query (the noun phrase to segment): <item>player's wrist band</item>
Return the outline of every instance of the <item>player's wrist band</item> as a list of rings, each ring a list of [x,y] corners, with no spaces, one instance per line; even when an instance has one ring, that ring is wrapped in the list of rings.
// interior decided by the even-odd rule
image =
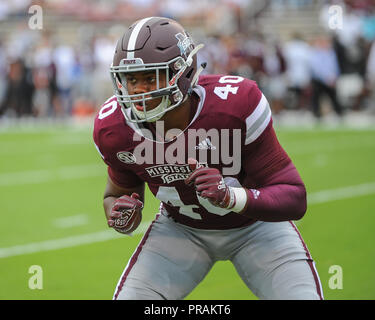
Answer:
[[[240,212],[244,209],[247,203],[247,194],[245,189],[241,187],[229,187],[231,196],[231,202],[229,206],[227,207],[231,209],[231,211],[239,213]],[[233,205],[232,209],[231,205]]]

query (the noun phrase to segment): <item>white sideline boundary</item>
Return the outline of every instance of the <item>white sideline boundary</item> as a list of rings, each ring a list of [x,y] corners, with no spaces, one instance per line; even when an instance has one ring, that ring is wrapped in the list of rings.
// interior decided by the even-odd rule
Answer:
[[[0,248],[0,259],[5,258],[22,255],[29,254],[74,247],[89,244],[111,240],[125,237],[124,236],[110,229],[108,230],[57,239],[31,243],[2,248]],[[309,206],[345,199],[358,197],[373,194],[375,194],[375,182],[362,184],[315,192],[308,195],[308,204]],[[132,235],[143,234],[148,227],[151,221],[146,221],[141,223],[140,227]]]
[[[85,178],[105,176],[105,170],[104,173],[102,169],[106,167],[101,163],[94,164],[78,165],[68,166],[51,169],[46,169],[5,173],[0,173],[0,187],[6,187],[22,185],[31,185],[35,184],[59,181],[73,180],[78,179],[85,179]]]
[[[111,229],[108,230],[85,234],[81,235],[73,236],[63,238],[30,243],[23,245],[18,245],[5,248],[0,248],[0,259],[9,257],[22,255],[27,254],[39,253],[39,252],[55,250],[73,247],[100,242],[127,237]],[[151,222],[152,221],[145,221],[134,231],[132,235],[143,234],[146,230]]]
[[[344,199],[351,198],[368,195],[375,193],[375,182],[370,182],[372,183],[368,183],[334,189],[320,191],[308,194],[307,199],[308,205],[314,205]]]

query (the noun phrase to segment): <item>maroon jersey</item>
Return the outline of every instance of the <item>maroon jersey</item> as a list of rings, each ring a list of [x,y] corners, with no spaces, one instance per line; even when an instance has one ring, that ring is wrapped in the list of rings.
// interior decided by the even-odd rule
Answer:
[[[167,211],[177,222],[196,228],[209,229],[229,229],[249,225],[258,219],[268,221],[287,220],[289,206],[295,206],[294,198],[285,205],[278,204],[283,196],[279,189],[275,190],[276,200],[267,191],[268,185],[272,186],[276,181],[287,186],[290,180],[293,185],[303,185],[291,161],[279,144],[272,126],[271,109],[266,99],[254,82],[237,76],[210,75],[200,77],[194,92],[199,98],[198,106],[188,127],[183,131],[176,130],[165,137],[165,141],[157,141],[152,132],[137,124],[126,121],[123,113],[131,110],[122,110],[114,96],[106,101],[96,117],[93,136],[97,148],[108,167],[108,174],[114,183],[125,188],[134,187],[146,182],[152,193],[162,202],[162,209]],[[239,214],[214,206],[206,199],[199,197],[194,188],[186,185],[184,181],[191,171],[187,163],[188,157],[193,157],[204,165],[218,168],[225,177],[234,177],[249,191],[248,196],[253,200],[244,214]],[[271,201],[272,211],[268,206]],[[281,207],[281,218],[278,207]],[[283,177],[279,182],[278,177]]]

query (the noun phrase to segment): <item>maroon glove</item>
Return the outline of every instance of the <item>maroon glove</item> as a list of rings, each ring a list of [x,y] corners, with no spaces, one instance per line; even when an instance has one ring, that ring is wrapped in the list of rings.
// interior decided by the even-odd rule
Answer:
[[[219,170],[215,168],[212,168],[199,166],[198,162],[195,159],[189,158],[188,162],[191,170],[194,170],[188,177],[184,182],[189,185],[194,185],[199,196],[206,198],[214,205],[223,208],[230,209],[234,206],[234,201],[232,195],[229,188],[225,183],[223,178]]]
[[[141,221],[142,216],[141,212],[143,208],[143,203],[139,200],[139,196],[137,193],[133,193],[130,197],[127,195],[122,196],[116,200],[114,204],[111,209],[110,218],[108,222],[109,227],[113,227],[117,231],[121,233],[127,234],[132,232],[137,228]]]

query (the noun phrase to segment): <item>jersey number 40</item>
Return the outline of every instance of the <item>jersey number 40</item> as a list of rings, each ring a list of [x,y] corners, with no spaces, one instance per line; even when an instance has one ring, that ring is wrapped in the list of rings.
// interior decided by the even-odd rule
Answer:
[[[222,84],[228,84],[225,86],[218,86],[214,88],[214,93],[219,97],[224,100],[227,100],[229,93],[236,94],[237,94],[238,88],[240,87],[230,85],[239,83],[245,79],[243,77],[235,76],[224,76],[220,78],[218,82]]]

